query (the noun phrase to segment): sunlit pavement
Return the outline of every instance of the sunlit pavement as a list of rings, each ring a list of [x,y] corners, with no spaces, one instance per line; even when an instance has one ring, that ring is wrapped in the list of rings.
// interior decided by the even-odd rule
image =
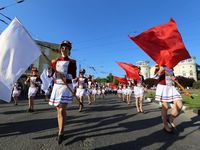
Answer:
[[[57,128],[56,110],[41,99],[35,100],[35,112],[31,113],[26,112],[27,108],[27,101],[24,100],[19,102],[19,105],[15,106],[11,103],[7,104],[0,104],[0,150],[27,150],[31,149],[36,150],[40,149],[45,150],[66,149],[73,150],[98,149],[96,150],[115,149],[123,150],[142,149],[171,149],[190,150],[192,149],[197,150],[200,146],[199,137],[200,139],[200,117],[190,111],[186,111],[179,116],[176,121],[177,126],[177,130],[172,134],[165,133],[162,129],[161,117],[160,116],[161,112],[158,104],[154,103],[145,102],[144,106],[145,114],[141,113],[137,113],[132,99],[131,105],[128,105],[115,96],[109,96],[104,99],[97,99],[97,102],[87,106],[86,99],[83,112],[79,113],[78,110],[78,106],[76,102],[68,106],[68,112],[67,110],[68,117],[65,128],[65,136],[62,144],[58,145],[56,140]]]

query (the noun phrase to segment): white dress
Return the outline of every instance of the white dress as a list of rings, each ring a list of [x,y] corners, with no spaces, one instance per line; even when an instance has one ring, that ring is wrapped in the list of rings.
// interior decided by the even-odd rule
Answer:
[[[178,100],[182,100],[182,98],[180,94],[174,86],[174,82],[170,79],[170,76],[165,75],[165,77],[166,85],[160,84],[157,85],[156,92],[155,100],[158,101],[168,102],[172,102]]]
[[[49,102],[49,106],[50,105],[58,106],[60,103],[69,104],[67,103],[72,103],[73,95],[65,84],[60,77],[59,77],[55,75],[54,85],[52,91]],[[63,75],[64,78],[67,79],[72,80],[72,75],[70,74],[68,74],[68,66],[70,61],[68,60],[58,60],[56,64],[56,70]],[[69,83],[68,85],[71,90],[73,91],[73,87],[72,83]]]
[[[40,87],[41,82],[36,80],[39,78],[36,76],[31,76],[30,79],[30,86],[28,90],[28,98],[36,96],[38,89],[39,85]]]
[[[76,96],[80,97],[86,95],[87,93],[86,94],[86,89],[87,83],[85,83],[86,78],[84,77],[80,78],[82,77],[79,77],[78,82],[78,87],[76,92]]]

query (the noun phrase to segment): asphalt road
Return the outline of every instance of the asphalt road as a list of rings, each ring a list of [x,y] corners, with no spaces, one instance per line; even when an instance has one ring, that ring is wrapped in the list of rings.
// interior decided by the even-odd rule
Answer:
[[[65,138],[62,144],[58,145],[56,140],[57,126],[56,113],[55,108],[50,106],[42,99],[35,100],[35,112],[31,113],[26,113],[27,105],[27,101],[20,101],[18,106],[14,106],[13,103],[6,104],[6,103],[0,104],[0,150],[53,150],[57,149],[80,150],[90,150],[94,149],[99,150],[115,150],[156,149],[165,149],[192,150],[196,150],[200,148],[200,117],[190,111],[186,111],[179,116],[176,121],[178,131],[173,134],[168,134],[163,131],[160,114],[161,114],[159,105],[155,103],[144,103],[145,114],[141,113],[137,114],[133,101],[130,106],[120,101],[116,96],[109,96],[104,99],[97,99],[97,102],[89,106],[85,104],[84,112],[78,113],[78,106],[75,102],[68,106],[68,110],[67,112],[68,118],[65,127]]]

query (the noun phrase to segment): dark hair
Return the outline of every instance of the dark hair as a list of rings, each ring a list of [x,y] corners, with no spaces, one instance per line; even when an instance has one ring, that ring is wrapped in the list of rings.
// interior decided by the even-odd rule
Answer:
[[[61,49],[61,46],[66,45],[68,48],[69,46],[69,50],[71,50],[72,46],[72,43],[69,41],[65,40],[61,42],[60,47]]]
[[[80,69],[79,73],[85,73],[85,69]]]

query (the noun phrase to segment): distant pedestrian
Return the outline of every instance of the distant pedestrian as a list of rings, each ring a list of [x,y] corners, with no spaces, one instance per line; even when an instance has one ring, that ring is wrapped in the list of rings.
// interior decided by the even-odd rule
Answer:
[[[28,84],[29,85],[28,94],[28,102],[29,100],[28,112],[34,112],[34,99],[38,91],[39,87],[40,87],[42,82],[39,76],[38,77],[38,72],[37,68],[33,67],[32,70],[32,75],[28,77],[26,81],[25,80],[25,84]]]
[[[137,112],[141,112],[144,113],[143,109],[144,93],[144,79],[143,75],[140,74],[140,67],[138,67],[139,73],[139,75],[140,79],[136,80],[134,80],[134,84],[135,84],[134,88],[134,92],[136,100],[136,106]]]
[[[18,105],[18,97],[20,96],[22,89],[22,87],[20,83],[18,82],[16,82],[13,87],[12,95],[14,102],[15,105]]]
[[[84,76],[85,72],[85,69],[81,69],[79,72],[79,77],[74,80],[77,82],[76,96],[80,99],[79,100],[82,104],[83,102],[83,100],[86,95],[87,95],[88,79]],[[83,108],[83,105],[79,105],[79,112],[81,112]],[[88,100],[88,104],[91,104],[91,102],[89,98]]]

